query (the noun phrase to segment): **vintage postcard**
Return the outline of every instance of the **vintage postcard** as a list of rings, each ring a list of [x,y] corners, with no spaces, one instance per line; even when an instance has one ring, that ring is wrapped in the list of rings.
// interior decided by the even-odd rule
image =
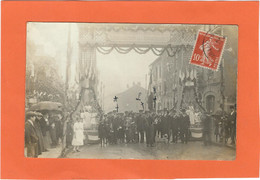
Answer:
[[[180,24],[82,23],[59,23],[27,22],[26,51],[25,138],[25,157],[32,158],[75,158],[98,159],[129,159],[208,160],[236,160],[236,130],[237,78],[238,50],[238,25]]]
[[[259,2],[216,2],[185,2],[163,1],[159,2],[137,1],[116,1],[58,2],[54,1],[30,2],[20,2],[2,1],[1,6],[1,142],[0,178],[5,179],[162,179],[189,178],[218,178],[259,177],[259,41]]]

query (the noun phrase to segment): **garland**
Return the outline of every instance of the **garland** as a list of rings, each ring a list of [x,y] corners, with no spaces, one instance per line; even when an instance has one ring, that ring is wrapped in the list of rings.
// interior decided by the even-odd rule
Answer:
[[[195,100],[196,102],[203,111],[206,112],[205,108],[203,107],[199,101],[198,95],[196,89],[197,82],[195,78],[194,83],[193,91],[194,89]]]
[[[134,32],[141,31],[146,31],[155,32],[157,31],[162,33],[167,32],[184,32],[182,31],[190,32],[194,32],[202,25],[190,25],[189,28],[185,28],[187,27],[181,25],[179,26],[168,24],[169,25],[151,26],[151,24],[145,25],[140,25],[140,24],[136,26],[124,24],[121,25],[113,24],[113,26],[103,25],[105,26],[99,25],[99,26],[95,24],[94,26],[91,26],[91,23],[87,26],[83,28],[87,30],[93,30],[94,28],[95,32],[102,33],[97,31],[108,31],[108,32],[112,31],[116,32],[123,31],[130,31]],[[192,30],[191,28],[192,26]]]
[[[114,50],[115,50],[119,53],[124,54],[126,54],[133,50],[137,53],[141,54],[145,54],[149,51],[152,51],[155,55],[160,56],[166,52],[167,52],[168,56],[171,57],[175,56],[176,53],[180,51],[181,48],[180,47],[176,48],[173,48],[170,44],[166,46],[161,48],[155,47],[151,45],[149,47],[145,48],[136,47],[135,43],[134,45],[133,43],[130,47],[124,48],[120,47],[120,45],[112,45],[111,47],[105,48],[96,44],[95,43],[94,48],[95,46],[98,52],[105,55],[110,53]]]
[[[193,81],[194,83],[193,89],[192,87],[194,93],[195,99],[195,101],[202,110],[206,112],[205,108],[203,107],[199,101],[198,94],[196,90],[197,85],[197,81],[195,77]],[[182,106],[184,97],[184,93],[186,89],[186,86],[184,86],[182,93],[182,97],[180,105],[181,108]]]

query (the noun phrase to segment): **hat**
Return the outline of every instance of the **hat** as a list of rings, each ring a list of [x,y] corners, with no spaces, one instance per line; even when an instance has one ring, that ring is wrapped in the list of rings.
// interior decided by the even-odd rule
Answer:
[[[37,113],[32,111],[30,111],[26,113],[26,118],[31,118],[29,117],[37,116]]]
[[[44,115],[42,113],[38,112],[36,112],[36,115],[42,117]]]

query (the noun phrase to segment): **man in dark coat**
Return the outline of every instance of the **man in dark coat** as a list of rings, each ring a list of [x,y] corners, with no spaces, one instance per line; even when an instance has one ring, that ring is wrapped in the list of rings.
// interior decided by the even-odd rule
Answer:
[[[189,136],[189,132],[190,122],[189,116],[187,114],[185,108],[184,110],[183,108],[182,113],[181,119],[180,124],[181,122],[180,127],[180,131],[181,139],[182,143],[183,143],[187,144]]]
[[[72,117],[67,117],[70,118],[67,122],[67,124],[66,128],[67,126],[66,131],[66,148],[68,148],[72,145],[73,135],[73,122]]]
[[[160,110],[158,110],[158,114],[156,116],[155,128],[156,134],[158,138],[163,138],[163,129],[162,124],[163,112]]]
[[[203,139],[204,145],[210,145],[211,143],[211,116],[208,114],[210,113],[204,112],[202,118],[203,134]]]
[[[56,133],[56,137],[58,145],[60,141],[61,142],[62,142],[63,136],[63,126],[62,117],[60,113],[55,119],[54,124],[55,122]]]
[[[100,121],[98,127],[98,136],[100,139],[101,147],[105,146],[106,136],[106,130],[105,123],[102,121]]]
[[[118,127],[117,129],[118,133],[118,137],[119,143],[124,143],[125,141],[125,131],[124,120],[125,122],[123,114],[119,114],[118,121]]]
[[[177,118],[178,118],[175,112],[174,112],[172,116],[172,121],[171,125],[172,133],[172,141],[173,143],[177,143],[178,139],[178,127],[179,129],[178,124],[177,120],[178,122]]]
[[[51,144],[52,147],[56,147],[57,146],[57,142],[56,127],[55,122],[58,118],[58,117],[57,115],[53,115],[52,117],[51,115],[50,122],[50,128],[49,130],[52,143]]]
[[[36,117],[36,113],[34,112],[30,112],[26,113],[25,133],[25,145],[27,149],[27,157],[34,157],[34,158],[38,157],[38,148],[39,138],[38,138],[34,124]]]
[[[137,128],[138,133],[140,137],[140,143],[144,143],[144,138],[145,124],[145,118],[143,114],[140,114],[143,112],[140,112],[137,116],[136,118]]]
[[[49,117],[48,113],[44,113],[43,116],[43,118],[41,118],[40,123],[42,133],[44,141],[44,146],[46,149],[50,147],[50,137],[49,130],[50,128]]]
[[[44,142],[42,133],[40,123],[41,117],[42,119],[42,114],[38,112],[36,114],[36,119],[34,123],[35,129],[38,137],[39,137],[38,150],[38,154],[39,156],[42,152],[46,151],[46,148],[44,146]]]
[[[154,134],[155,136],[154,124],[154,120],[151,114],[149,113],[147,113],[146,118],[145,128],[146,130],[146,139],[147,147],[151,147],[154,146],[155,141],[154,136],[155,138]]]
[[[166,123],[165,130],[165,134],[167,134],[167,138],[169,144],[170,141],[171,133],[172,117],[168,111],[167,110],[166,117]]]
[[[232,106],[230,107],[231,111],[231,112],[229,116],[230,126],[230,128],[231,142],[232,140],[231,144],[235,144],[236,138],[236,114],[234,106]]]

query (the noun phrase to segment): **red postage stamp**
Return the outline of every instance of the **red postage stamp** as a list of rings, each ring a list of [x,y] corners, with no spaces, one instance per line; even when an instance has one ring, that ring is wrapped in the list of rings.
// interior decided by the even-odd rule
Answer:
[[[209,69],[216,70],[217,72],[221,57],[224,50],[224,46],[226,41],[226,38],[218,35],[212,34],[206,33],[208,32],[199,31],[198,34],[196,42],[190,61],[191,64],[198,65]]]

